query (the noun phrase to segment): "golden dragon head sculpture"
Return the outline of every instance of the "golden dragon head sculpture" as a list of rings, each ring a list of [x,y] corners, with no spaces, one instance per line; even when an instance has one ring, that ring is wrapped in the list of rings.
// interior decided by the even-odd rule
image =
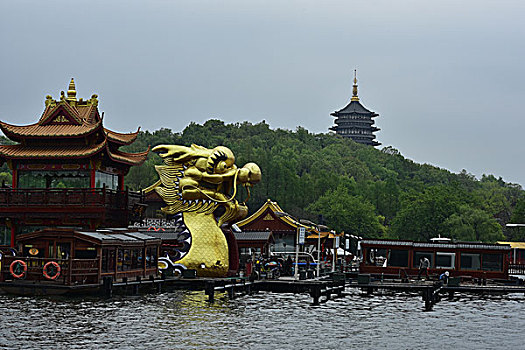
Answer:
[[[193,144],[189,147],[178,145],[158,145],[151,150],[158,153],[164,160],[164,165],[156,166],[156,170],[159,174],[160,180],[152,186],[167,204],[162,210],[167,214],[195,211],[202,213],[213,213],[220,207],[224,207],[224,212],[220,214],[218,221],[219,228],[222,224],[239,220],[247,215],[247,208],[244,200],[241,204],[235,199],[238,185],[245,187],[249,198],[249,188],[261,180],[261,171],[256,163],[248,163],[241,168],[237,168],[233,152],[225,146],[220,146],[210,149]]]

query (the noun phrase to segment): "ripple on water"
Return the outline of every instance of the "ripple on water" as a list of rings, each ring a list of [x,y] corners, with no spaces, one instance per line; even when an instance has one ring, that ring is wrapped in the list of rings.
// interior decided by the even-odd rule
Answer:
[[[381,349],[447,348],[470,349],[520,348],[523,342],[518,335],[525,326],[525,320],[521,316],[522,295],[493,298],[463,297],[443,300],[435,306],[433,312],[424,312],[420,296],[407,294],[389,294],[366,296],[357,291],[350,291],[346,297],[332,300],[315,307],[310,305],[311,299],[306,295],[260,293],[231,301],[220,295],[214,304],[208,304],[203,292],[178,291],[137,297],[124,297],[107,300],[92,299],[39,298],[0,296],[0,348],[107,349],[182,349],[340,349],[344,348]]]

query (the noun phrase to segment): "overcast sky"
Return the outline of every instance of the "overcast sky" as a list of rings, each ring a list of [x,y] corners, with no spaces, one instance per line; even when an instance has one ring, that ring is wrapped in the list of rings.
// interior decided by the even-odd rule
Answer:
[[[299,125],[314,133],[326,133],[335,120],[329,114],[344,107],[350,101],[353,69],[358,71],[359,96],[363,105],[379,114],[377,139],[382,145],[397,148],[405,157],[458,172],[465,169],[477,176],[492,174],[525,186],[524,134],[525,121],[522,103],[525,96],[525,1],[444,0],[438,1],[404,0],[320,1],[154,1],[27,1],[0,1],[0,120],[19,125],[34,123],[43,111],[45,95],[50,94],[57,100],[72,76],[76,79],[77,97],[89,98],[93,93],[98,93],[106,127],[122,132],[134,131],[138,126],[151,131],[164,127],[179,132],[192,121],[202,123],[211,118],[219,118],[228,123],[247,121],[255,123],[265,120],[272,128],[296,129]]]

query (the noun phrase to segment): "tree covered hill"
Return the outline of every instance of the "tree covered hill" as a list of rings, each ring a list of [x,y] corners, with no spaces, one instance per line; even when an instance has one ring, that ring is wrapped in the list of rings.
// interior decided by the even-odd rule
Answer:
[[[491,175],[483,175],[480,180],[465,171],[458,174],[426,164],[419,164],[405,158],[395,148],[387,147],[380,150],[359,144],[332,134],[313,134],[301,127],[294,131],[277,129],[273,130],[264,122],[257,124],[245,123],[227,124],[219,120],[210,120],[202,125],[191,123],[180,134],[164,128],[153,132],[141,131],[136,141],[127,147],[127,151],[142,151],[150,145],[169,144],[189,145],[193,143],[210,148],[221,145],[231,148],[236,156],[238,167],[253,161],[260,166],[263,174],[262,181],[253,188],[248,204],[252,213],[269,198],[276,201],[291,215],[319,223],[321,215],[325,224],[336,230],[367,237],[380,237],[419,240],[425,241],[439,235],[460,240],[492,242],[498,240],[525,240],[525,230],[505,229],[506,223],[525,223],[525,193],[520,185],[507,183]],[[126,178],[127,185],[134,190],[140,190],[156,182],[158,178],[153,166],[163,162],[158,155],[152,153],[141,167],[133,167]],[[0,169],[0,180],[11,183],[11,174],[5,162]],[[0,144],[13,144],[7,138],[0,136]]]
[[[465,171],[458,174],[426,164],[419,164],[405,158],[395,148],[387,147],[380,150],[329,134],[313,134],[302,128],[293,131],[277,129],[273,131],[266,123],[252,124],[248,122],[232,124],[226,124],[219,120],[210,120],[202,125],[191,123],[180,133],[175,133],[168,129],[141,132],[137,140],[128,150],[137,151],[160,144],[197,144],[210,148],[223,144],[232,149],[237,159],[236,163],[241,166],[248,162],[255,162],[262,168],[263,180],[253,188],[249,206],[252,213],[269,198],[276,201],[292,216],[318,222],[321,215],[325,224],[336,230],[368,237],[384,237],[425,241],[438,235],[462,240],[491,242],[508,238],[516,240],[522,238],[513,231],[506,231],[504,225],[512,220],[524,222],[525,212],[524,192],[520,185],[507,183],[491,175],[484,175],[479,180]],[[148,186],[158,179],[153,165],[162,163],[160,157],[152,153],[143,165],[132,169],[126,180],[131,188],[137,190]]]

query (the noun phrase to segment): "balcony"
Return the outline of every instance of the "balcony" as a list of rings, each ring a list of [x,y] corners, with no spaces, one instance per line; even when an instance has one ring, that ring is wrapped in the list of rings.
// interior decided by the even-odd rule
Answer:
[[[135,205],[143,203],[141,194],[127,191],[117,191],[104,188],[75,188],[59,189],[55,188],[41,189],[1,188],[0,193],[0,218],[9,218],[27,220],[48,218],[62,221],[74,219],[82,221],[86,219],[100,219],[105,225],[127,225],[131,212]]]
[[[76,206],[84,208],[91,207],[99,207],[115,209],[130,209],[134,203],[138,203],[141,198],[140,194],[121,191],[110,190],[103,188],[95,188],[41,189],[8,189],[0,189],[0,207],[8,207],[12,208],[17,207],[74,207]]]

